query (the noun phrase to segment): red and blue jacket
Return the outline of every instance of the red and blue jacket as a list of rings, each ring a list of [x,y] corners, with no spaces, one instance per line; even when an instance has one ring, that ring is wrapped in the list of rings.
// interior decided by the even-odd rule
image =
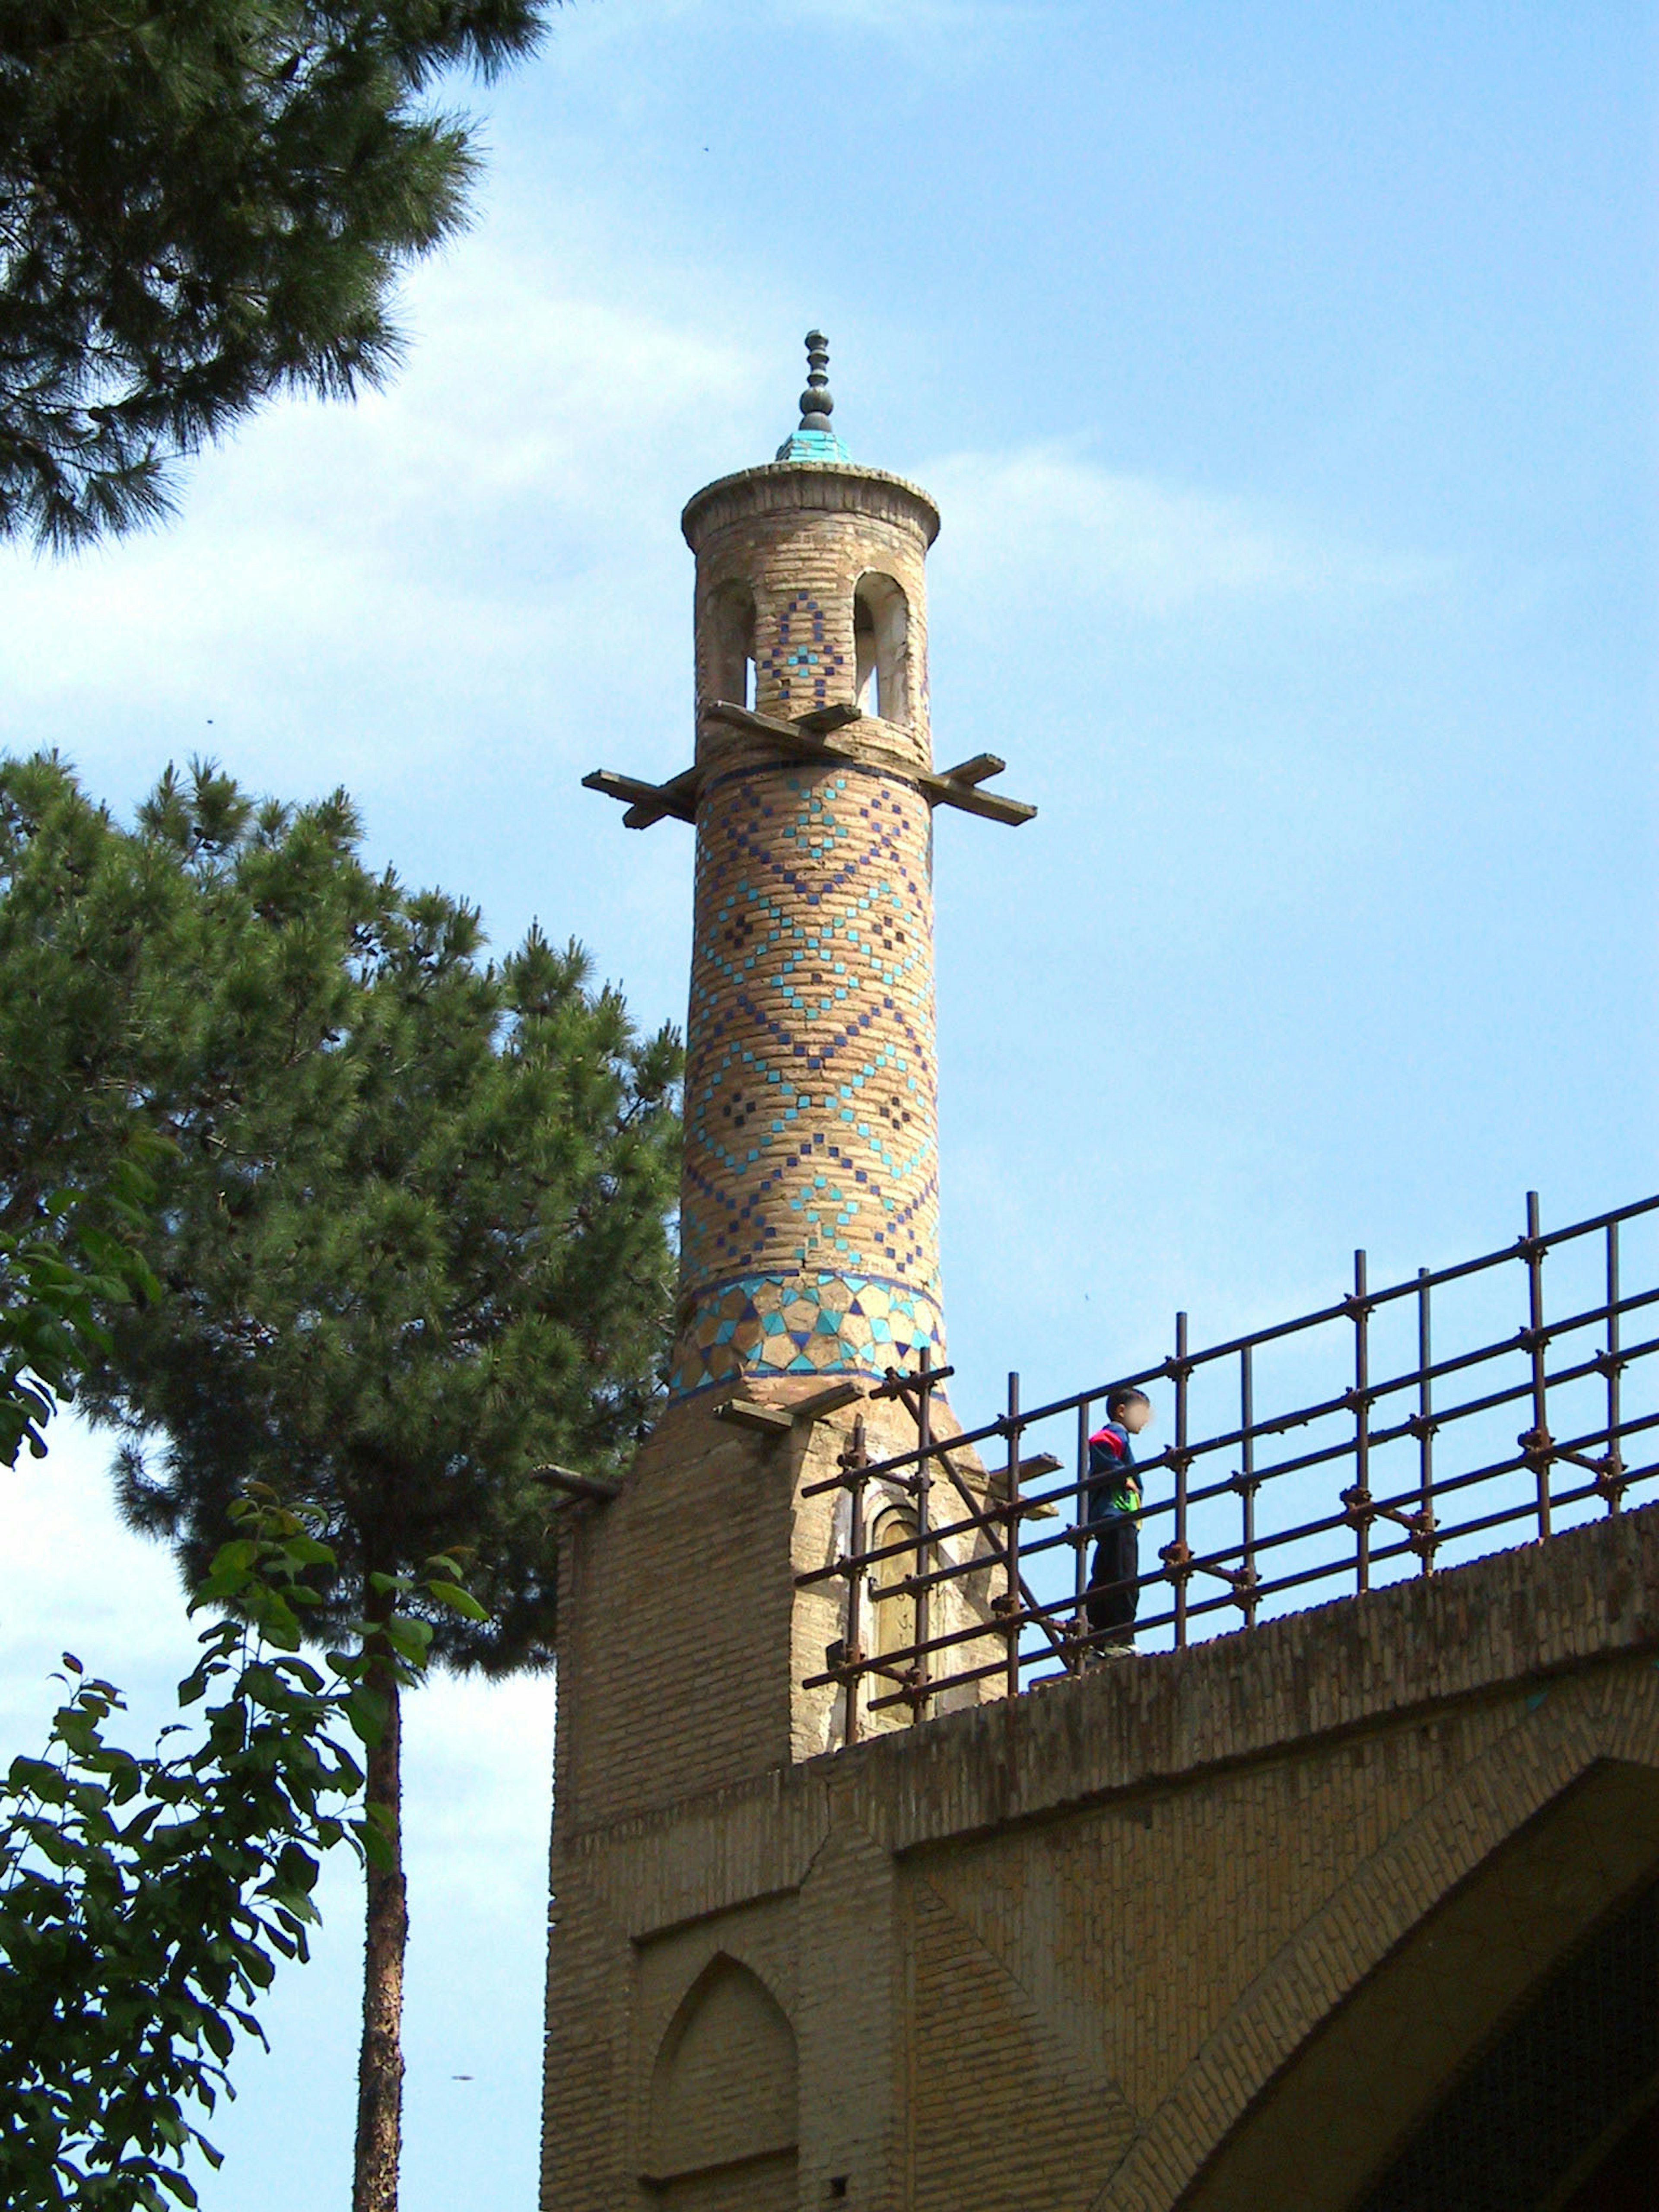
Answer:
[[[1090,1523],[1109,1519],[1139,1516],[1142,1495],[1127,1431],[1121,1423],[1109,1421],[1089,1437],[1089,1474],[1091,1480],[1085,1519]]]

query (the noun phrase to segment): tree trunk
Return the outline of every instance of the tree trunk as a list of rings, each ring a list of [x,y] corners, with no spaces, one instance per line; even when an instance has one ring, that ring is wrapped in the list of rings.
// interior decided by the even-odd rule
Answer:
[[[380,1742],[367,1749],[367,1802],[386,1808],[391,1818],[386,1832],[392,1856],[384,1868],[370,1862],[367,1872],[365,1971],[352,2212],[397,2212],[404,2063],[401,2052],[401,2020],[408,1917],[401,1838],[400,1707],[398,1683],[389,1664],[377,1658],[368,1672],[368,1685],[386,1702],[386,1724]],[[374,1597],[368,1607],[371,1620],[391,1601]]]

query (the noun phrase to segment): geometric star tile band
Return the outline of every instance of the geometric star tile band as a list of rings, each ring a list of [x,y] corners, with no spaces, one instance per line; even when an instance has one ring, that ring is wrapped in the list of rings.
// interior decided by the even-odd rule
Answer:
[[[942,1319],[933,1302],[899,1284],[866,1277],[822,1272],[787,1275],[749,1275],[703,1291],[696,1299],[693,1320],[679,1338],[669,1387],[676,1398],[741,1376],[880,1374],[888,1365],[913,1366],[924,1346],[932,1348],[937,1365],[944,1363]]]
[[[929,803],[913,782],[887,770],[849,763],[738,767],[710,781],[699,807],[692,981],[688,1024],[679,1328],[671,1385],[677,1396],[744,1375],[876,1373],[927,1344],[943,1358],[938,1258],[937,1134]]]

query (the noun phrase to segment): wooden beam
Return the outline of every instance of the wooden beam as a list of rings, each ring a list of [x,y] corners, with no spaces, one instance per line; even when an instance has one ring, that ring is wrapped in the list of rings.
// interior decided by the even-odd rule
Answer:
[[[1016,826],[1034,818],[1038,810],[1035,805],[1019,802],[934,775],[923,775],[915,779],[927,796],[936,803],[943,803],[988,819]]]
[[[708,718],[747,734],[784,744],[798,750],[823,751],[822,740],[809,732],[803,732],[793,721],[760,714],[726,701],[717,701],[702,709]]]
[[[864,719],[864,710],[854,702],[842,702],[817,708],[795,718],[796,726],[819,735],[824,735]]]
[[[847,752],[829,744],[814,731],[821,715],[837,714],[837,720],[827,726],[840,727],[854,718],[841,714],[837,709],[817,710],[795,722],[756,713],[726,702],[717,702],[703,709],[706,717],[781,750],[793,757],[832,764],[857,764]]]
[[[1006,762],[996,755],[983,753],[950,769],[938,772],[945,781],[970,786],[977,785],[1003,772],[1006,766]]]
[[[714,1407],[714,1417],[740,1425],[745,1426],[775,1436],[789,1433],[793,1425],[793,1417],[790,1411],[766,1406],[752,1401],[735,1398]]]
[[[608,770],[597,770],[582,778],[582,786],[628,805],[627,826],[642,829],[668,815],[687,822],[696,821],[696,792],[687,787],[687,772],[673,779],[669,784],[658,785]]]
[[[809,1397],[795,1401],[789,1409],[793,1421],[797,1423],[813,1421],[865,1397],[866,1387],[861,1382],[849,1380],[833,1384]]]
[[[703,708],[706,717],[784,750],[793,757],[832,764],[850,763],[851,756],[827,743],[821,732],[846,727],[864,718],[860,709],[844,704],[817,709],[793,722],[750,711],[722,700]],[[647,828],[667,816],[694,823],[702,782],[703,769],[695,765],[660,785],[603,769],[582,778],[583,785],[626,805],[625,825],[635,830]],[[1035,817],[1036,807],[978,787],[1006,765],[997,757],[983,753],[941,775],[923,772],[914,779],[932,803],[946,805],[1014,827]]]
[[[1042,1452],[1021,1460],[1018,1465],[1018,1474],[1021,1486],[1061,1470],[1063,1462],[1053,1453]],[[1028,1503],[1022,1501],[1021,1518],[1056,1518],[1058,1510],[1054,1502]],[[988,1486],[992,1495],[1005,1500],[1007,1497],[1007,1471],[1006,1466],[988,1469]]]
[[[666,814],[694,823],[703,780],[703,770],[696,765],[682,771],[659,787],[659,798],[650,802],[635,804],[624,814],[624,826],[633,829],[647,829]]]
[[[608,1502],[620,1494],[621,1483],[611,1479],[593,1477],[549,1464],[532,1470],[534,1478],[569,1497],[598,1502]]]

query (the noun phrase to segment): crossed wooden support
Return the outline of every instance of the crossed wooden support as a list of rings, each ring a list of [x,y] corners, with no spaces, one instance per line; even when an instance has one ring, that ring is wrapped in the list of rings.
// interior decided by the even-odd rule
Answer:
[[[863,719],[862,709],[847,703],[814,710],[793,720],[758,714],[724,701],[705,709],[710,718],[778,748],[791,758],[833,764],[866,765],[829,742],[834,732]],[[693,823],[706,771],[695,765],[659,785],[607,770],[597,770],[583,778],[583,785],[626,805],[624,825],[641,830],[668,817]],[[933,804],[944,804],[993,820],[1016,826],[1034,817],[1036,807],[981,788],[1006,768],[1001,757],[984,752],[941,773],[917,772],[910,776]]]

